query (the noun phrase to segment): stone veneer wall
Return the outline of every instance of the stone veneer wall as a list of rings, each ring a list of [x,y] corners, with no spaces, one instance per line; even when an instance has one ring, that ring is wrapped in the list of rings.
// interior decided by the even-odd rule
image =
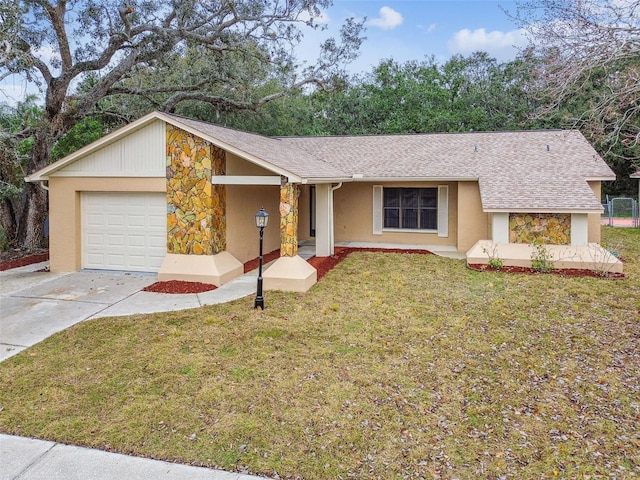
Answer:
[[[213,185],[211,181],[212,175],[225,175],[226,158],[223,150],[198,137],[168,124],[166,134],[167,203],[168,207],[167,218],[168,225],[167,248],[168,253],[179,254],[213,255],[226,250],[226,189],[224,185]]]
[[[287,182],[284,186],[281,186],[280,201],[279,211],[280,215],[281,243],[281,257],[293,257],[297,255],[298,251],[298,229],[299,211],[298,206],[299,188],[297,184]]]
[[[538,241],[545,244],[562,245],[569,245],[571,241],[571,214],[550,214],[532,213],[526,214],[512,213],[509,217],[509,234],[511,243],[521,243],[530,244]]]

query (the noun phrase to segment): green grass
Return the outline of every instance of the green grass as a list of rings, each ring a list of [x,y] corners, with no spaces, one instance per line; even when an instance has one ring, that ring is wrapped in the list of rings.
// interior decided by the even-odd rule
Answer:
[[[603,228],[604,243],[615,244],[625,262],[626,279],[568,278],[550,274],[520,275],[466,270],[462,262],[433,256],[367,253],[354,253],[306,294],[267,292],[264,312],[253,311],[253,298],[195,310],[89,321],[60,333],[0,364],[0,431],[131,454],[286,478],[326,479],[345,478],[522,478],[631,478],[640,476],[640,231]]]

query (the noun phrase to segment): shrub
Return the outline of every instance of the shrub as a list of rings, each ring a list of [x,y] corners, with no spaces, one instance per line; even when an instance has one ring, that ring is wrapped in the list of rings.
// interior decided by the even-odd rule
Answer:
[[[503,260],[499,256],[497,252],[497,245],[494,244],[491,249],[487,248],[488,247],[483,247],[483,253],[487,254],[488,258],[489,258],[488,263],[489,267],[498,270],[502,269],[504,265]]]
[[[531,254],[531,265],[533,269],[539,272],[548,272],[554,269],[553,257],[553,253],[549,250],[545,244],[540,241],[536,241],[530,244],[534,249]]]

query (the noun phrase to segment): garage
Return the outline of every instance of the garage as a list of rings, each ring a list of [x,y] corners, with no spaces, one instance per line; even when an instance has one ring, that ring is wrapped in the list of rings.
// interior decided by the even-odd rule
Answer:
[[[167,223],[166,216],[166,195],[162,193],[102,192],[81,192],[81,206],[82,268],[147,272],[157,272],[166,254]]]

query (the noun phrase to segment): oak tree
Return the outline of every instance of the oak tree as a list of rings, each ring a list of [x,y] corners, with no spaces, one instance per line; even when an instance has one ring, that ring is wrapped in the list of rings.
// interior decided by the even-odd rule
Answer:
[[[97,105],[105,108],[111,98],[121,106],[125,97],[141,98],[157,109],[172,112],[185,102],[200,102],[223,109],[255,109],[292,91],[312,85],[324,87],[358,51],[362,24],[349,19],[342,28],[340,41],[330,39],[323,43],[317,63],[309,66],[297,64],[293,48],[301,39],[303,26],[316,27],[322,9],[328,7],[330,0],[76,0],[0,0],[0,80],[10,75],[22,75],[28,82],[37,84],[45,96],[41,120],[35,125],[26,125],[11,135],[16,139],[33,138],[27,170],[31,172],[46,167],[57,142],[83,119],[95,113]],[[25,200],[17,230],[17,243],[28,248],[35,248],[41,245],[47,209],[46,192],[39,185],[26,184],[24,195]],[[240,70],[243,64],[269,66],[255,82],[277,81],[277,88],[263,97],[242,94],[237,77],[228,73]],[[199,63],[195,71],[184,68],[184,59],[199,56],[208,61]],[[172,72],[166,80],[158,83],[155,72]],[[249,71],[242,81],[251,82]]]

